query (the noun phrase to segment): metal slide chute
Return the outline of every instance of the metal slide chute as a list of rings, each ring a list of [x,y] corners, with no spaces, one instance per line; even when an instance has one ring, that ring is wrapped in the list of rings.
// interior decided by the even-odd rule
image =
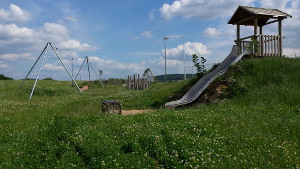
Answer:
[[[182,98],[178,100],[165,103],[166,108],[167,107],[175,107],[185,105],[191,103],[197,99],[201,94],[209,85],[211,83],[218,77],[226,73],[226,72],[230,65],[237,63],[246,53],[242,52],[239,56],[238,51],[239,50],[237,45],[234,45],[228,57],[226,57],[224,61],[215,69],[209,73],[205,75],[188,91]]]

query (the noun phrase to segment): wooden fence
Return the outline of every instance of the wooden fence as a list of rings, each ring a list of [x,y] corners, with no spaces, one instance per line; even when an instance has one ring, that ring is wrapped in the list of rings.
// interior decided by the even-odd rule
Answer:
[[[128,76],[127,81],[126,83],[129,90],[145,90],[149,88],[149,84],[145,78],[140,78],[140,75],[139,74],[135,74],[132,76]]]
[[[103,84],[108,85],[121,85],[126,83],[126,79],[118,78],[111,78],[107,79],[102,79]]]

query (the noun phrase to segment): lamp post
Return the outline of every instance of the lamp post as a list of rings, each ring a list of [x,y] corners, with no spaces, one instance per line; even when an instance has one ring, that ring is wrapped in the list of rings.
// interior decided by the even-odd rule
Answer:
[[[183,49],[184,63],[184,80],[186,80],[186,65],[185,67],[186,62],[185,51],[185,46],[184,48],[185,43],[184,45],[185,41],[184,36],[183,37]]]
[[[165,79],[164,79],[166,83],[166,42],[165,41],[170,38],[166,37],[163,37],[164,42],[165,54]]]

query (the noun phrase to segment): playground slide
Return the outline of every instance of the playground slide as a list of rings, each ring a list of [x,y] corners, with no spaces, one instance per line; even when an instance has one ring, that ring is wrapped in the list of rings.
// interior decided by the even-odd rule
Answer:
[[[236,45],[234,45],[231,52],[228,57],[226,57],[224,61],[215,69],[201,78],[184,96],[180,99],[175,101],[168,102],[164,105],[167,107],[174,107],[191,103],[192,102],[197,99],[200,95],[209,85],[212,82],[219,76],[223,75],[226,72],[230,65],[237,63],[244,55],[244,52],[241,53],[243,54],[238,55],[238,46]]]

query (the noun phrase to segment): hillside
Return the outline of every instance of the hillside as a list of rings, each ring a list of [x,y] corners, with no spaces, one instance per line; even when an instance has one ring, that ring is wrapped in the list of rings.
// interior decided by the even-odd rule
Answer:
[[[300,168],[300,155],[300,59],[264,58],[265,59],[244,60],[237,65],[227,74],[219,79],[232,78],[236,80],[227,90],[232,93],[228,99],[218,104],[198,104],[191,107],[177,109],[172,111],[161,107],[165,101],[170,100],[169,95],[180,92],[190,81],[184,81],[153,84],[148,91],[129,91],[123,87],[114,85],[102,87],[92,85],[91,89],[82,94],[70,87],[72,82],[44,81],[38,81],[36,92],[31,101],[28,100],[32,82],[28,80],[20,93],[15,95],[16,90],[20,82],[10,80],[0,81],[0,162],[0,168],[132,168]],[[153,112],[130,116],[125,116],[102,114],[100,104],[103,99],[113,99],[122,101],[124,109],[153,109]]]

